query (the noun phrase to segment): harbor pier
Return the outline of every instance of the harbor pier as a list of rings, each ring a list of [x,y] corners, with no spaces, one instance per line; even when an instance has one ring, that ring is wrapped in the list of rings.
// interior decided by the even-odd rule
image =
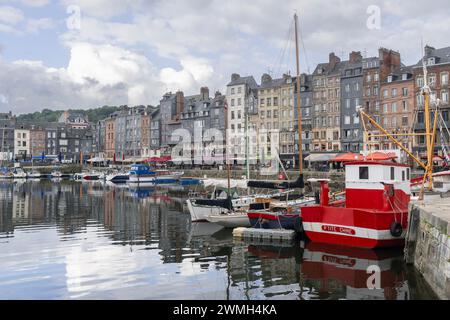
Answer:
[[[413,264],[441,299],[450,299],[450,201],[450,197],[442,197],[439,195],[427,195],[423,201],[411,201],[409,208],[409,227],[407,234],[405,253],[405,259],[408,264]]]

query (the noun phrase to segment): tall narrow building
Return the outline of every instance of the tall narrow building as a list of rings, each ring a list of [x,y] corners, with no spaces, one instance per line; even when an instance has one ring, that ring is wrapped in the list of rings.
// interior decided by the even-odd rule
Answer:
[[[360,52],[353,52],[350,53],[348,61],[344,62],[341,71],[341,131],[342,151],[346,151],[359,152],[362,148],[362,135],[360,119],[357,111],[357,107],[361,106],[362,100],[363,83],[362,60],[362,56]]]
[[[230,136],[230,150],[228,151],[232,158],[236,160],[243,160],[245,157],[245,117],[255,112],[258,85],[252,76],[242,77],[238,74],[231,74],[231,80],[227,85],[226,99],[228,107],[228,128]]]
[[[449,99],[450,87],[449,83],[450,65],[450,47],[446,47],[437,49],[427,45],[425,48],[424,57],[413,66],[415,104],[416,114],[416,120],[414,127],[416,133],[423,133],[425,130],[424,105],[424,100],[421,94],[421,89],[424,84],[424,80],[422,63],[426,63],[428,76],[427,82],[431,91],[440,101],[439,107],[441,116],[448,129],[450,126],[449,116],[450,108]],[[442,125],[442,132],[438,126],[435,149],[435,154],[445,158],[444,149],[446,153],[450,152],[448,149],[450,142],[450,138],[443,124]],[[416,154],[423,157],[426,151],[425,136],[417,136],[414,150]]]
[[[320,152],[338,151],[341,150],[340,130],[340,85],[341,69],[343,65],[340,60],[334,53],[329,53],[329,62],[319,64],[316,68],[313,74],[313,103],[312,124],[313,138],[312,136],[313,151]]]

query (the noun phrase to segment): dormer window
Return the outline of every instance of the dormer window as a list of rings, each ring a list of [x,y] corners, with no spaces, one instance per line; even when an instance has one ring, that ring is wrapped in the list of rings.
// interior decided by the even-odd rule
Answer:
[[[408,74],[407,73],[403,73],[402,76],[402,80],[407,80],[408,78]]]
[[[387,82],[390,83],[393,81],[393,76],[391,75],[389,75],[387,79]]]
[[[435,58],[434,57],[430,57],[429,59],[428,57],[427,64],[428,65],[434,65],[435,63]]]

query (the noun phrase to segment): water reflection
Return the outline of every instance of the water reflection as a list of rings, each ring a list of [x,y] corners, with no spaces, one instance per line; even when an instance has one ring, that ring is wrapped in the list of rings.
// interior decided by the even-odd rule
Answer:
[[[126,186],[93,182],[86,183],[65,181],[57,183],[50,181],[0,182],[0,299],[7,299],[190,299],[402,299],[435,297],[414,271],[404,266],[399,252],[384,252],[362,251],[308,244],[303,248],[298,245],[273,245],[233,241],[231,231],[207,223],[191,223],[189,215],[183,212],[183,204],[189,190],[178,187],[131,189]],[[381,290],[368,290],[365,284],[368,276],[366,267],[375,264],[381,268]]]

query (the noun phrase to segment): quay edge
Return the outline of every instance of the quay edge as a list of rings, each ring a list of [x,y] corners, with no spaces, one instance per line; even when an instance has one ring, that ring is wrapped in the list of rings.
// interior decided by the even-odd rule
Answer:
[[[427,195],[423,201],[411,201],[409,208],[409,227],[407,233],[405,252],[405,259],[407,264],[413,264],[418,271],[433,289],[440,299],[446,300],[450,299],[450,197],[442,197],[439,195]]]

